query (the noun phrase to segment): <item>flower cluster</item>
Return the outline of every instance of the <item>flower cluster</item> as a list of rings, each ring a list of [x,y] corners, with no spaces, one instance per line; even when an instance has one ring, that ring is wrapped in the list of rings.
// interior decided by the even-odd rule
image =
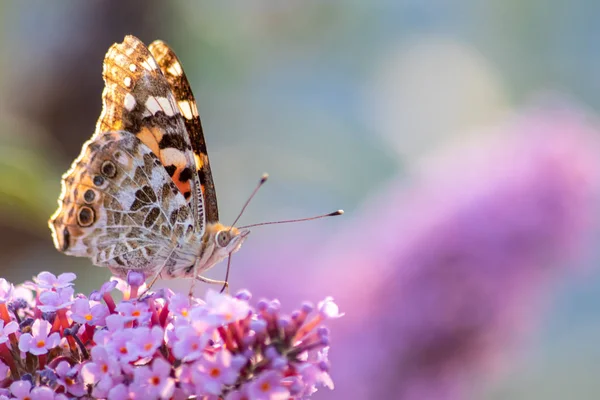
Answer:
[[[143,275],[130,272],[127,282],[114,278],[88,297],[75,293],[72,284],[76,274],[68,273],[57,276],[43,271],[32,281],[16,287],[0,278],[0,399],[64,400],[75,398],[120,400],[131,399],[177,399],[232,400],[303,399],[315,392],[318,386],[333,387],[328,371],[329,332],[321,323],[327,319],[342,316],[330,297],[318,304],[317,309],[307,303],[288,316],[281,313],[279,301],[259,301],[254,309],[249,303],[250,293],[242,290],[234,297],[208,290],[205,301],[163,289],[156,293],[146,294]],[[122,293],[120,302],[113,295]]]

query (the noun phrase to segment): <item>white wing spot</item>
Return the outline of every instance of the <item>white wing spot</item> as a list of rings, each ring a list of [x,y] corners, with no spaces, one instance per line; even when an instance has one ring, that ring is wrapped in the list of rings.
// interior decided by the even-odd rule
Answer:
[[[158,69],[158,66],[156,62],[153,57],[151,57],[148,59],[150,66],[154,69]]]
[[[125,77],[123,81],[126,87],[131,87],[132,81],[130,77]]]
[[[124,100],[124,104],[125,108],[129,111],[132,111],[135,107],[136,105],[136,101],[134,97],[131,93],[127,93],[125,96]]]
[[[180,63],[176,62],[175,61],[168,69],[167,67],[167,71],[171,74],[175,76],[181,76],[183,73]]]
[[[131,72],[136,72],[137,68],[135,64],[130,64],[129,68]]]
[[[186,100],[183,100],[178,102],[178,104],[179,108],[186,119],[191,120],[193,117],[192,110],[190,106],[190,102]]]
[[[155,97],[153,96],[149,96],[145,104],[146,109],[153,115],[160,111],[162,111],[162,109],[159,103]]]
[[[153,71],[153,69],[151,65],[149,64],[147,60],[142,62],[141,63],[141,64],[145,69],[149,71]]]
[[[176,110],[174,109],[172,101],[169,101],[169,99],[164,97],[157,97],[156,99],[167,116],[173,116],[176,112]]]
[[[194,117],[198,117],[199,114],[198,111],[196,102],[190,102],[191,104],[192,114]]]

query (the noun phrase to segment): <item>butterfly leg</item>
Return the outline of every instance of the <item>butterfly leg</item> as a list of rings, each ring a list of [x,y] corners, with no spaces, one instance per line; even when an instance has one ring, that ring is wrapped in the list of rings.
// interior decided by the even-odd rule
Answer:
[[[227,281],[215,280],[207,278],[201,276],[197,276],[196,278],[197,280],[205,283],[212,284],[224,285],[224,286],[226,290],[227,294],[229,294],[229,285]]]

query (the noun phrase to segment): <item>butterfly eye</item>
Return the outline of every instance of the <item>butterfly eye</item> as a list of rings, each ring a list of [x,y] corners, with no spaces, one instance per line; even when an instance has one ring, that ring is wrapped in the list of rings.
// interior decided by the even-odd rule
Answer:
[[[219,247],[226,247],[229,243],[231,239],[230,234],[228,230],[222,230],[217,233],[216,238],[216,242]]]

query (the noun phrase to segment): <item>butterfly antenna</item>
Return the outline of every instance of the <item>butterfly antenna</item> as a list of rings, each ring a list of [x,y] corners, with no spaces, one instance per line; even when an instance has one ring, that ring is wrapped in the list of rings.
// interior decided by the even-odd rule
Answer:
[[[305,218],[287,220],[275,221],[265,222],[248,225],[239,227],[241,229],[254,227],[258,226],[278,224],[291,223],[296,222],[300,222],[314,220],[327,217],[342,215],[345,212],[342,210],[339,210],[326,214]]]
[[[231,225],[233,228],[238,221],[251,201],[258,191],[267,180],[269,176],[266,172],[265,174],[263,174],[259,182],[253,191],[244,204],[241,210],[238,215],[234,221]]]

